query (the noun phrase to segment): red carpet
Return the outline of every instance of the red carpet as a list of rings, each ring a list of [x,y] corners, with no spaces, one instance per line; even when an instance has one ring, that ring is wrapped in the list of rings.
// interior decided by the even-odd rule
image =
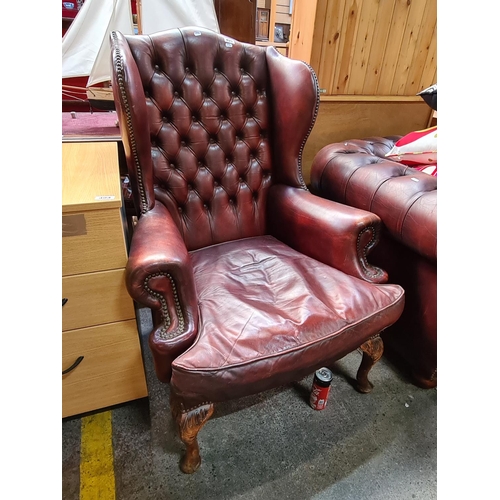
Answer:
[[[119,127],[117,125],[117,116],[116,111],[102,112],[78,112],[73,112],[74,119],[71,112],[62,112],[62,131],[63,139],[74,139],[78,138],[87,139],[98,139],[119,140],[121,139]]]

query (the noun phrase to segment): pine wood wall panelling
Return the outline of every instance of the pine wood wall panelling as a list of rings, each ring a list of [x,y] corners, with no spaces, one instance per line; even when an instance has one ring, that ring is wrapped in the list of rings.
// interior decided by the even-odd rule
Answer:
[[[278,24],[290,24],[291,26],[291,17],[287,12],[286,14],[284,13],[276,12],[275,22]]]
[[[291,24],[291,15],[289,14],[290,2],[289,0],[274,0],[276,3],[276,23]]]
[[[276,19],[276,2],[273,0],[271,0],[269,18],[269,41],[274,44],[274,34]]]
[[[341,48],[344,40],[342,23],[346,4],[346,0],[340,0],[333,2],[330,0],[327,3],[325,30],[323,36],[321,57],[319,63],[319,73],[322,77],[319,80],[321,88],[325,88],[328,95],[334,93],[333,89],[333,85],[335,74],[335,70],[338,65],[341,52]]]
[[[431,85],[437,83],[437,63],[436,59],[437,55],[437,22],[435,23],[433,34],[422,73],[420,80],[419,89],[424,89]]]
[[[373,37],[375,29],[375,24],[380,4],[379,0],[363,0],[361,5],[359,25],[353,53],[350,73],[346,89],[346,94],[362,94],[366,75]]]
[[[319,73],[321,55],[323,50],[323,39],[326,33],[325,28],[327,17],[328,0],[318,0],[316,8],[316,15],[312,40],[312,47],[311,56],[309,62],[317,74],[320,85],[322,89]],[[294,8],[295,9],[296,2],[295,1]],[[292,23],[292,31],[293,29],[293,21]],[[294,14],[292,19],[295,19]]]
[[[313,41],[312,33],[315,27],[316,13],[316,2],[309,4],[306,2],[295,0],[293,8],[293,18],[289,46],[289,55],[291,58],[304,61],[309,64],[311,60],[311,53]]]
[[[396,0],[386,0],[379,3],[373,36],[373,40],[370,49],[365,77],[363,84],[362,94],[367,95],[376,95],[384,60],[384,56],[388,40],[393,13],[395,6]]]
[[[380,95],[390,95],[402,41],[404,34],[407,19],[411,4],[407,3],[411,0],[396,0],[394,9],[390,24],[389,33],[384,54],[380,77],[375,94]]]
[[[309,63],[316,72],[323,95],[379,96],[414,96],[421,90],[432,84],[436,66],[436,0],[295,0],[289,56],[295,59],[301,59]]]
[[[341,45],[339,48],[339,54],[340,58],[337,65],[332,89],[331,93],[336,94],[345,94],[348,82],[354,48],[354,41],[357,35],[360,17],[360,7],[363,0],[358,1],[354,0],[347,4],[344,10],[343,25],[343,29],[341,33]]]
[[[276,4],[276,11],[277,13],[281,13],[289,15],[289,8],[290,4],[289,0],[275,0]]]
[[[427,2],[423,0],[413,0],[411,2],[406,24],[401,44],[394,75],[389,95],[404,95],[404,90],[409,76],[409,72],[413,59],[414,55],[417,50],[417,42],[422,26],[422,20],[424,15]]]
[[[414,95],[425,87],[420,87],[420,83],[431,44],[435,32],[436,18],[436,0],[427,0],[426,6],[422,18],[418,37],[416,43],[416,48],[409,66],[407,78],[402,93],[404,95]],[[431,82],[425,86],[430,86]]]

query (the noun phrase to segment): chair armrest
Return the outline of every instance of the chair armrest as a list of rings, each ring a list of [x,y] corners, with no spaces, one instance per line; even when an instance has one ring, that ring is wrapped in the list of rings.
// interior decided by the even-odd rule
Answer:
[[[351,275],[375,283],[385,283],[388,279],[387,272],[367,262],[367,255],[378,242],[381,228],[381,219],[372,213],[318,197],[306,190],[283,185],[275,185],[270,190],[268,203],[269,229],[274,236],[298,251]]]
[[[198,315],[197,298],[191,262],[187,249],[176,225],[166,208],[160,203],[156,203],[153,209],[143,214],[139,219],[133,234],[126,271],[126,283],[129,293],[133,299],[153,310],[156,321],[149,339],[158,378],[165,382],[169,381],[171,373],[170,363],[192,344],[197,334],[198,324]]]

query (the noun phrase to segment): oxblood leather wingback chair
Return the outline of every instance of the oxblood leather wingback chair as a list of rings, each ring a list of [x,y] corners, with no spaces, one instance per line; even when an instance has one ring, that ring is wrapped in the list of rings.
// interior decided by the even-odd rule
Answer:
[[[180,469],[191,474],[201,464],[196,434],[213,413],[213,403],[249,395],[300,379],[360,347],[364,354],[357,375],[357,390],[368,393],[372,387],[366,375],[383,353],[379,332],[397,321],[404,307],[403,288],[383,283],[388,279],[385,272],[367,263],[366,256],[379,237],[380,219],[374,214],[313,196],[305,186],[301,172],[301,152],[315,120],[319,102],[318,84],[314,73],[305,63],[288,59],[273,49],[241,43],[202,28],[188,27],[149,35],[124,36],[118,32],[112,32],[112,83],[133,194],[139,217],[133,234],[126,272],[127,287],[132,298],[153,310],[154,325],[149,342],[159,380],[170,383],[171,410],[186,450]]]

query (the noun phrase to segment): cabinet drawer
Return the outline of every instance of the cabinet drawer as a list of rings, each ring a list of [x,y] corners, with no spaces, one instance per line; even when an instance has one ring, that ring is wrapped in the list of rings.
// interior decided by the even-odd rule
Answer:
[[[62,418],[148,396],[139,338],[135,320],[127,321],[70,331],[62,333],[62,370],[69,368],[79,356],[83,356],[83,360],[73,370],[62,376]]]
[[[62,308],[62,327],[63,331],[136,318],[133,302],[127,291],[125,283],[125,269],[114,270],[62,277],[62,297],[68,299],[66,303]]]
[[[62,215],[62,272],[63,276],[120,268],[125,267],[127,260],[126,246],[122,223],[122,214],[120,208],[93,210],[86,212]]]

